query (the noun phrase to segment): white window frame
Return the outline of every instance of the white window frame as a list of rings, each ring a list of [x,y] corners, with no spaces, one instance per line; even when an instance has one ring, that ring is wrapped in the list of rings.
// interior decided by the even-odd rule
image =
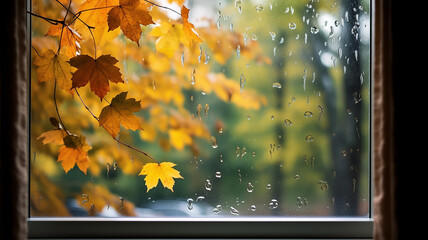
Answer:
[[[373,101],[374,97],[373,84],[374,40],[375,0],[371,0],[371,32],[370,47],[371,51],[370,62],[370,82],[371,86],[370,107],[370,171],[370,188],[369,192],[370,204],[368,216],[360,217],[230,217],[208,218],[132,218],[128,217],[116,218],[86,217],[30,217],[29,208],[27,221],[28,227],[28,239],[82,239],[95,238],[99,239],[156,238],[249,238],[314,239],[373,239],[373,202],[374,190],[373,179],[374,140],[372,128],[373,124]],[[27,32],[31,33],[31,18],[27,16]],[[31,0],[27,0],[27,9],[31,9]],[[29,45],[31,44],[31,34],[27,34]],[[31,70],[28,75],[30,79]],[[31,96],[28,101],[31,102]]]

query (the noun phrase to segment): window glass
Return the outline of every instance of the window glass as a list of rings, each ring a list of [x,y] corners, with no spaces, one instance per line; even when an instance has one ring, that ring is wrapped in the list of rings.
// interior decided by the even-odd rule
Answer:
[[[30,216],[167,217],[315,216],[369,216],[370,105],[370,0],[364,0],[221,0],[83,1],[32,0],[31,65],[30,212]]]

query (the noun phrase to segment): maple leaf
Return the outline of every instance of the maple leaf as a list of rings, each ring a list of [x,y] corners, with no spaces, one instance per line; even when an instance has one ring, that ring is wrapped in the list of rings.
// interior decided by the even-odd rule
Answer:
[[[141,36],[142,31],[140,25],[146,26],[150,24],[154,24],[153,20],[148,11],[138,8],[140,0],[120,0],[119,3],[120,5],[111,9],[108,13],[108,20],[109,31],[116,29],[120,26],[125,36],[135,42],[139,45],[139,40]]]
[[[58,162],[61,162],[63,168],[66,173],[71,169],[77,164],[80,170],[86,174],[89,164],[88,151],[93,148],[87,144],[84,136],[68,135],[63,138],[64,144],[59,151]]]
[[[184,38],[183,26],[182,24],[174,23],[172,24],[168,22],[162,22],[160,26],[153,29],[150,33],[151,36],[160,37],[155,41],[155,46],[157,51],[164,54],[169,58],[171,58],[179,47]]]
[[[176,164],[169,162],[163,162],[159,164],[157,163],[148,163],[144,165],[139,175],[147,175],[144,179],[147,187],[147,192],[152,188],[157,186],[159,179],[164,187],[170,189],[173,193],[173,187],[175,183],[174,178],[184,178],[180,174],[180,172],[173,168]]]
[[[118,67],[114,66],[118,61],[117,59],[109,55],[103,55],[96,59],[93,58],[87,55],[80,55],[73,58],[69,61],[70,65],[77,68],[72,77],[72,88],[83,87],[89,82],[91,90],[102,100],[109,90],[110,92],[109,81],[115,83],[124,82],[121,77],[121,74]]]
[[[189,12],[190,10],[183,5],[181,9],[181,14],[183,22],[183,26],[184,32],[186,36],[189,40],[187,41],[189,42],[188,44],[190,47],[194,43],[202,42],[202,41],[196,32],[194,28],[194,25],[188,21],[189,16]]]
[[[112,137],[116,137],[120,130],[120,124],[127,129],[135,130],[142,129],[141,120],[133,114],[141,109],[140,101],[136,101],[134,98],[126,99],[127,92],[122,92],[112,99],[111,104],[103,108],[99,117],[99,125],[105,128],[112,136]]]
[[[80,41],[82,41],[82,37],[81,36],[73,27],[62,24],[56,24],[58,25],[53,25],[49,28],[47,33],[45,34],[47,35],[56,36],[60,37],[60,47],[66,47],[66,55],[70,58],[80,54]]]
[[[111,8],[109,7],[118,6],[118,0],[88,0],[81,4],[78,10],[81,12],[79,19],[82,21],[75,21],[75,27],[87,38],[92,38],[92,34],[98,46],[102,41],[106,40],[106,35],[108,39],[117,35],[112,32],[108,33],[106,30],[108,26],[107,25],[107,15]],[[87,30],[85,23],[89,26],[96,27],[90,31]],[[94,8],[96,10],[90,10]]]
[[[71,80],[72,75],[71,72],[71,68],[67,60],[69,59],[65,55],[59,54],[58,55],[53,52],[53,50],[49,49],[41,54],[40,56],[36,56],[34,63],[37,67],[36,72],[38,81],[43,82],[52,80],[56,79],[59,87],[68,92],[72,93],[70,90],[72,85]]]
[[[51,130],[43,133],[36,139],[39,140],[43,139],[42,142],[44,144],[52,143],[58,145],[63,145],[64,143],[63,138],[67,136],[68,135],[67,131],[64,130],[56,118],[51,117],[50,120],[51,124],[56,128],[53,130]]]

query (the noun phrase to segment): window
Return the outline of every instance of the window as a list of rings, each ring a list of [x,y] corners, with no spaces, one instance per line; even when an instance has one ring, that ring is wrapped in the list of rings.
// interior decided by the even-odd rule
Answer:
[[[42,1],[34,0],[31,4],[31,110],[30,169],[30,237],[112,237],[117,236],[180,237],[371,237],[371,189],[370,185],[371,25],[372,6],[369,0],[342,1],[224,0],[212,1],[170,0],[148,1]],[[159,232],[159,226],[167,228],[169,232]]]

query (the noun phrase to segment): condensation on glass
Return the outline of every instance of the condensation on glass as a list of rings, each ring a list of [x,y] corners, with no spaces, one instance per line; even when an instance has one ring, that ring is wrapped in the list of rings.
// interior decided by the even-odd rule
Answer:
[[[370,0],[312,0],[302,1],[280,0],[218,0],[190,1],[183,1],[190,10],[189,19],[203,42],[192,47],[180,46],[170,58],[156,50],[156,38],[150,33],[157,25],[143,27],[143,33],[138,45],[125,37],[120,31],[112,38],[98,43],[98,53],[117,56],[125,84],[111,84],[112,91],[126,91],[140,102],[142,108],[136,115],[142,120],[144,131],[121,130],[117,138],[157,159],[175,163],[183,179],[175,179],[174,192],[160,184],[148,192],[142,175],[138,175],[143,165],[151,160],[113,140],[98,124],[86,107],[97,116],[107,103],[97,98],[90,99],[90,90],[79,89],[80,96],[62,91],[58,88],[54,97],[52,83],[39,83],[36,77],[36,66],[32,64],[31,95],[30,216],[176,217],[327,216],[369,216],[370,106]],[[50,117],[57,118],[56,107],[69,130],[85,135],[92,148],[88,153],[90,163],[86,175],[76,166],[66,173],[57,159],[59,147],[43,143],[38,137],[44,132],[53,129]],[[58,49],[57,39],[45,35],[50,25],[39,19],[32,19],[32,61],[46,48]],[[62,8],[54,1],[32,1],[32,12],[60,19],[65,11],[52,12]],[[180,22],[180,16],[170,10],[152,7],[175,21]],[[174,1],[152,1],[179,12],[181,7]],[[93,51],[92,39],[81,43],[81,53]],[[110,101],[115,95],[108,93],[104,99]],[[76,11],[83,1],[73,2]],[[134,88],[130,82],[138,83],[140,87]],[[79,98],[85,99],[85,107]]]

